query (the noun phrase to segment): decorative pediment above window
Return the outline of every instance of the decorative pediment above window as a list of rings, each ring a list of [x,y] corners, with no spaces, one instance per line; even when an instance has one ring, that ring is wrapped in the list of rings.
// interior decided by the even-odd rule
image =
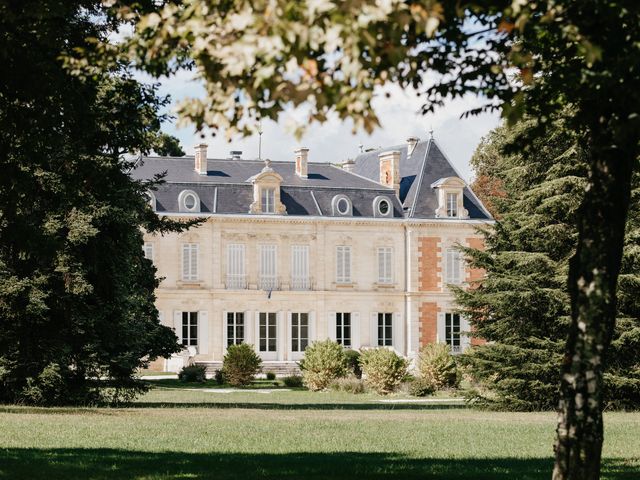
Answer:
[[[287,213],[284,205],[281,201],[280,188],[282,180],[281,176],[271,168],[271,160],[265,160],[265,166],[260,173],[248,179],[253,185],[253,201],[250,206],[249,213],[254,214],[277,214],[284,215]]]
[[[443,177],[430,185],[436,190],[438,205],[435,211],[436,218],[468,218],[468,211],[464,208],[463,201],[464,197],[463,192],[466,184],[460,177]]]

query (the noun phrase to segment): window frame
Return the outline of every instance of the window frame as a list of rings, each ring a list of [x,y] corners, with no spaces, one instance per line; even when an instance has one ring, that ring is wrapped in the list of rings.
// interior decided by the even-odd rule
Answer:
[[[261,290],[277,290],[279,286],[278,277],[278,249],[276,244],[260,244],[258,247],[259,252],[258,281]]]
[[[458,200],[459,194],[456,192],[446,192],[446,209],[447,217],[452,218],[457,218],[459,213],[458,204]],[[453,199],[453,202],[450,201]]]
[[[310,289],[310,276],[309,253],[309,245],[292,245],[291,250],[291,290],[306,290]]]
[[[381,284],[388,285],[393,284],[393,248],[389,246],[377,247],[377,251],[378,279],[378,283]]]
[[[198,346],[198,326],[199,316],[197,311],[182,311],[181,332],[181,343],[183,347],[194,346]],[[195,332],[195,335],[192,334]]]
[[[449,347],[452,353],[461,353],[463,348],[462,341],[462,319],[460,315],[461,314],[448,312],[445,315],[445,342]],[[457,331],[455,331],[455,326],[454,322],[457,318]]]
[[[181,277],[183,282],[197,282],[199,279],[199,243],[186,242],[182,244],[182,273]],[[189,266],[185,269],[185,251],[188,251],[188,260],[187,264]],[[189,272],[185,274],[185,270]]]
[[[349,245],[336,245],[336,255],[335,259],[336,263],[336,284],[352,284],[352,247]]]
[[[303,353],[309,345],[310,333],[310,316],[308,312],[292,312],[291,315],[290,334],[291,344],[291,353]],[[302,336],[302,329],[306,328],[306,336]],[[304,348],[302,345],[304,341]],[[303,327],[303,321],[305,324]]]
[[[386,347],[393,346],[393,313],[385,312],[378,312],[377,315],[378,324],[377,327],[377,342],[378,346],[382,347]]]
[[[239,243],[231,243],[227,245],[226,283],[226,289],[246,289],[246,249],[245,244]]]
[[[278,320],[276,312],[259,312],[258,317],[258,351],[261,353],[274,353],[278,351],[278,335],[277,328]],[[263,318],[264,320],[264,329],[265,335],[263,338]],[[273,342],[273,349],[271,349],[271,342]],[[271,326],[271,320],[273,320],[273,324]],[[270,330],[273,328],[272,333]]]
[[[226,349],[232,345],[244,343],[245,339],[246,324],[245,321],[245,312],[227,312],[226,319]]]
[[[341,345],[345,348],[352,348],[353,342],[352,336],[353,330],[353,324],[351,316],[351,312],[336,312],[336,342]]]
[[[261,189],[261,213],[266,214],[276,214],[276,196],[275,187],[262,186]]]
[[[459,250],[454,247],[449,247],[445,253],[445,283],[448,284],[459,285],[462,283],[463,259]]]
[[[191,190],[184,190],[180,192],[178,197],[179,211],[182,213],[199,213],[201,210],[201,203],[200,199],[198,195],[195,191]],[[186,205],[186,199],[189,195],[194,197],[194,206],[189,209]]]
[[[154,262],[154,243],[152,242],[144,242],[143,247],[143,253],[144,257],[152,262]]]

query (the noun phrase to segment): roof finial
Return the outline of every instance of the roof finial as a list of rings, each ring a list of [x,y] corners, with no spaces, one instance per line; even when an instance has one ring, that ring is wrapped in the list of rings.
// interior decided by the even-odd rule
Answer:
[[[363,153],[364,149],[364,147],[361,141],[358,146],[359,150],[359,153]]]
[[[259,143],[259,152],[258,159],[261,160],[262,160],[261,155],[261,140],[263,132],[261,120],[260,119],[258,125]]]
[[[430,128],[429,133],[430,139],[433,139],[434,133],[433,127],[431,125]]]

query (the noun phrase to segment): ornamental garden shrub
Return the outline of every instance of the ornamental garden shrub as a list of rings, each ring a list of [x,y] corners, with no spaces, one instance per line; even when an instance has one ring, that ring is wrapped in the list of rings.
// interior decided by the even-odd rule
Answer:
[[[439,390],[439,389],[457,387],[459,383],[459,372],[454,358],[448,345],[443,343],[431,343],[426,345],[421,349],[418,360],[418,370],[421,378],[432,384],[434,389]]]
[[[298,388],[303,386],[303,379],[301,376],[297,375],[292,375],[290,376],[284,377],[282,380],[285,386],[287,387],[294,388]]]
[[[275,373],[271,371],[267,371],[265,375],[266,379],[270,381],[272,381],[276,379],[276,375]]]
[[[214,379],[217,385],[223,385],[225,380],[224,377],[222,369],[216,370],[214,378]]]
[[[254,378],[260,369],[262,361],[256,353],[251,345],[242,343],[229,346],[223,360],[223,373],[224,377],[229,384],[233,386],[239,386],[248,385]]]
[[[408,366],[408,362],[393,351],[385,348],[377,348],[363,351],[360,357],[360,362],[364,376],[366,385],[373,389],[378,393],[383,395],[391,393],[398,387],[407,373]]]
[[[329,388],[334,391],[339,391],[348,393],[357,394],[365,393],[366,390],[364,381],[354,376],[351,376],[343,378],[336,378],[330,383]]]
[[[183,382],[196,382],[201,383],[205,382],[206,378],[205,373],[205,367],[200,365],[190,365],[182,368],[178,375],[179,380]]]
[[[317,391],[326,389],[333,380],[345,376],[347,372],[347,360],[344,349],[340,344],[330,340],[313,342],[305,351],[304,361],[300,363],[302,370],[304,385],[312,391]]]
[[[414,379],[408,383],[408,392],[411,396],[422,397],[430,395],[435,392],[435,388],[430,380],[420,377]]]
[[[348,368],[353,375],[358,379],[362,378],[362,371],[359,360],[360,358],[360,353],[356,350],[348,349],[344,351],[347,359]]]

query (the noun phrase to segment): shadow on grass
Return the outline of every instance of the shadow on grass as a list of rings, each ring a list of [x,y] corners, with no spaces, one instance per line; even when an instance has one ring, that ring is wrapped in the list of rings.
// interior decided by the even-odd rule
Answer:
[[[550,458],[517,459],[513,458],[471,459],[416,459],[394,454],[344,452],[336,453],[243,454],[223,453],[147,452],[109,449],[0,449],[0,479],[118,479],[141,478],[166,479],[177,478],[225,480],[230,479],[325,479],[437,479],[468,480],[549,479],[552,462]],[[605,461],[605,474],[603,478],[618,480],[637,478],[639,471],[619,461]]]
[[[432,404],[420,403],[300,403],[285,403],[251,402],[169,402],[139,402],[128,404],[126,408],[200,408],[223,409],[253,409],[276,410],[430,410],[453,409],[467,409],[470,407],[462,403],[457,404],[437,403]]]

